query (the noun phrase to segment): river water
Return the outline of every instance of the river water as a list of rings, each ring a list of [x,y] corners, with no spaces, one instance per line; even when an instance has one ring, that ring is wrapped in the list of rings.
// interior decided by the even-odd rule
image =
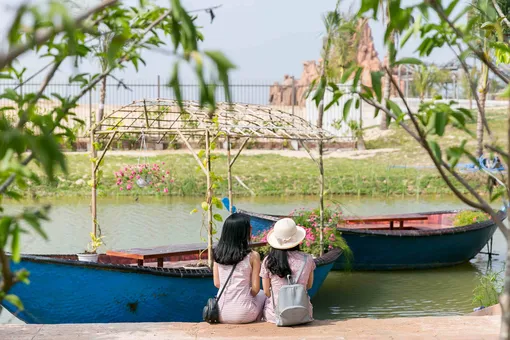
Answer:
[[[479,255],[468,263],[454,267],[431,270],[380,272],[331,272],[313,302],[316,319],[341,319],[362,317],[379,318],[402,316],[459,315],[472,311],[473,290],[477,282],[477,275],[487,272],[488,263],[486,255]],[[137,201],[130,197],[116,198],[100,198],[98,204],[98,220],[108,249],[122,249],[134,247],[147,247],[183,243],[200,242],[201,215],[197,214],[190,215],[190,211],[200,204],[201,199],[179,197],[157,198],[140,197]],[[24,253],[77,253],[82,251],[89,238],[88,234],[91,227],[88,198],[57,198],[44,202],[6,203],[7,212],[22,210],[23,205],[52,204],[49,222],[44,223],[44,228],[49,237],[48,242],[32,234],[23,236],[22,247]],[[346,215],[369,215],[418,212],[462,208],[463,204],[454,198],[414,198],[389,199],[357,197],[335,197],[330,201],[342,204]],[[261,197],[236,199],[236,205],[247,210],[278,214],[285,214],[297,208],[317,207],[317,198],[312,196],[295,197]],[[506,244],[498,230],[494,239],[494,252],[499,254],[492,259],[492,269],[497,272],[502,269]],[[0,323],[21,323],[14,317],[4,310],[0,316]]]

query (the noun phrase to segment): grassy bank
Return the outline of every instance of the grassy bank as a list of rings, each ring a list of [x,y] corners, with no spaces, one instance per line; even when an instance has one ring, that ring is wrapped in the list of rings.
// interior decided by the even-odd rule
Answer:
[[[401,165],[398,155],[377,155],[371,158],[359,160],[332,158],[325,160],[326,188],[327,194],[385,196],[415,196],[435,194],[443,195],[451,193],[434,169],[413,169],[391,168],[392,165]],[[305,195],[318,193],[318,174],[317,167],[310,159],[288,157],[271,154],[239,157],[232,174],[236,176],[257,195]],[[206,189],[205,175],[198,169],[195,161],[191,155],[173,154],[166,154],[150,158],[149,162],[165,162],[165,167],[174,181],[168,188],[168,195],[185,196],[203,196]],[[90,177],[90,162],[88,156],[83,154],[69,154],[68,158],[69,172],[67,176],[59,175],[56,182],[30,186],[29,194],[40,196],[77,196],[90,195],[90,187],[86,184]],[[127,165],[137,164],[138,157],[128,156],[108,156],[102,168],[104,173],[98,192],[100,196],[117,195],[148,195],[161,194],[138,188],[120,191],[113,173]],[[227,193],[226,168],[226,156],[219,156],[214,165],[214,172],[223,177],[219,182],[216,192],[223,195]],[[236,195],[250,195],[250,192],[234,179],[234,191]],[[484,176],[472,175],[470,179],[475,185],[481,188],[485,180]]]
[[[357,159],[339,158],[325,158],[326,192],[331,195],[408,196],[418,197],[422,195],[447,195],[451,194],[435,169],[426,168],[431,165],[430,159],[418,145],[400,129],[392,127],[392,131],[367,142],[369,149],[396,148],[395,152],[366,155]],[[239,158],[233,169],[233,175],[237,177],[257,195],[261,196],[282,195],[305,195],[318,193],[318,171],[316,165],[308,158],[287,157],[275,154],[251,155],[244,154]],[[165,169],[169,170],[174,183],[168,187],[168,195],[181,196],[203,196],[206,189],[205,177],[190,154],[168,152],[149,158],[149,163],[165,162]],[[33,184],[27,194],[34,196],[79,196],[90,195],[90,187],[86,184],[90,177],[90,163],[88,154],[71,154],[67,156],[69,169],[68,175],[60,174],[56,183]],[[102,167],[103,177],[98,192],[101,196],[130,195],[158,195],[162,194],[138,188],[120,191],[113,174],[128,165],[137,165],[138,156],[108,154]],[[506,120],[503,112],[489,112],[488,119],[495,137],[502,142],[505,140]],[[213,169],[217,175],[224,177],[218,182],[217,195],[227,194],[226,167],[226,156],[219,154],[213,165]],[[479,191],[484,193],[487,177],[483,174],[471,174],[464,177]],[[441,145],[458,145],[465,135],[457,131],[452,130],[447,132],[441,141]],[[234,195],[250,195],[250,192],[234,179]],[[391,168],[394,166],[421,166],[425,168]],[[474,150],[475,144],[473,140],[467,145]]]

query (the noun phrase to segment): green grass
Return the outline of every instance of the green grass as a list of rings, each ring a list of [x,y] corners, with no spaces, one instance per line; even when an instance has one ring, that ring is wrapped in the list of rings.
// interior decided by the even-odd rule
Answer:
[[[447,195],[451,193],[435,169],[389,168],[393,165],[404,165],[411,166],[432,164],[427,154],[403,130],[390,127],[396,131],[391,135],[367,142],[369,149],[394,148],[399,150],[391,153],[381,153],[369,158],[353,160],[344,158],[325,158],[326,195],[394,196]],[[318,193],[318,168],[309,158],[293,158],[270,154],[262,155],[240,156],[233,169],[233,175],[238,177],[259,196],[298,195],[312,195]],[[79,196],[90,195],[90,188],[86,183],[90,178],[91,165],[88,154],[71,154],[67,156],[69,170],[67,175],[60,174],[55,182],[31,186],[28,195],[45,196]],[[206,189],[205,177],[190,154],[169,154],[149,158],[149,162],[164,162],[175,182],[169,189],[169,194],[176,196],[203,196]],[[102,196],[129,195],[145,195],[154,194],[138,188],[133,191],[120,191],[115,183],[114,172],[129,164],[137,164],[138,157],[107,155],[102,168],[104,175],[97,193]],[[503,112],[489,112],[488,119],[495,136],[501,143],[506,139],[506,118]],[[227,194],[226,167],[226,156],[220,154],[213,164],[213,171],[222,178],[216,190],[217,195]],[[456,130],[448,130],[439,144],[448,146],[457,145],[466,137],[464,133]],[[480,193],[485,191],[486,176],[482,174],[472,174],[464,176]],[[233,179],[235,195],[251,195],[234,179]],[[476,145],[473,140],[467,144],[473,151]],[[85,183],[80,185],[76,184],[81,178]],[[474,128],[474,124],[469,127]]]
[[[449,194],[450,192],[435,170],[395,169],[387,168],[393,164],[402,164],[396,156],[392,162],[387,160],[385,154],[368,159],[356,160],[335,158],[325,160],[325,186],[327,195],[414,196],[433,194]],[[237,176],[252,190],[259,196],[290,195],[312,195],[318,193],[318,171],[316,165],[308,158],[292,158],[275,155],[240,156],[233,170],[233,175]],[[90,162],[88,156],[83,154],[69,154],[68,159],[69,172],[67,176],[59,175],[56,182],[30,186],[31,193],[41,196],[77,196],[90,195],[90,188],[86,183],[90,178]],[[175,182],[169,188],[169,194],[179,196],[203,196],[206,189],[205,177],[191,155],[169,154],[151,158],[149,162],[165,162]],[[154,194],[138,188],[134,191],[119,191],[115,181],[114,172],[129,164],[137,164],[137,157],[119,156],[107,156],[102,168],[104,173],[98,192],[99,196],[124,195],[145,195]],[[213,170],[217,175],[224,176],[220,181],[216,193],[223,195],[227,193],[226,167],[226,156],[220,156],[213,162]],[[251,194],[234,179],[234,194],[239,195],[247,195]],[[480,185],[484,182],[480,176],[470,176],[475,185]]]

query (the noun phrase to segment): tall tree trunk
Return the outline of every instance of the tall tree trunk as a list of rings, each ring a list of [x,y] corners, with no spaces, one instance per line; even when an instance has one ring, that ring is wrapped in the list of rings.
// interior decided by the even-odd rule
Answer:
[[[393,43],[395,39],[395,35],[394,32],[390,32],[389,42],[386,49],[387,51],[387,59],[389,72],[391,76],[387,75],[386,76],[386,80],[384,88],[384,97],[385,101],[389,100],[391,96],[392,82],[391,78],[389,77],[393,76],[393,69],[391,66],[391,59],[389,54],[391,53],[391,49],[389,46]],[[387,118],[386,113],[382,112],[380,125],[380,129],[383,130],[387,130],[388,128]]]
[[[476,153],[478,157],[482,156],[483,152],[484,127],[483,122],[485,115],[485,107],[489,84],[489,70],[487,65],[483,64],[482,69],[478,92],[479,92],[479,98],[481,110],[479,110],[477,117],[477,125],[476,129],[477,137],[477,144]]]
[[[100,103],[99,108],[96,115],[96,123],[98,123],[103,119],[104,113],[105,99],[106,95],[106,91],[107,77],[103,78],[101,82],[100,95]]]
[[[385,101],[389,100],[391,95],[391,80],[389,76],[387,75],[385,80],[384,93],[384,97]],[[381,110],[381,114],[380,129],[382,130],[386,130],[388,129],[387,116],[385,112]]]

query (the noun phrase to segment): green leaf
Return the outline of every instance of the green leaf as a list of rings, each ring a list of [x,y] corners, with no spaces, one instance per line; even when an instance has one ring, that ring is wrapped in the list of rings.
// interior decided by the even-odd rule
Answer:
[[[115,35],[110,42],[108,48],[107,52],[107,56],[108,62],[110,66],[114,66],[119,55],[119,51],[121,51],[126,42],[126,40],[124,36],[120,35]]]
[[[358,67],[355,74],[352,85],[352,88],[355,89],[358,87],[360,79],[362,74],[363,68],[359,67]]]
[[[381,102],[382,100],[382,79],[384,75],[384,72],[380,71],[376,71],[378,72],[371,72],[372,87],[376,95],[378,101]]]
[[[394,66],[399,65],[423,65],[423,63],[420,59],[408,57],[407,58],[403,58],[393,63]]]
[[[176,99],[181,110],[184,108],[182,100],[182,95],[180,87],[179,76],[179,64],[180,63],[176,62],[173,67],[173,71],[171,79],[169,83],[170,87],[173,89]]]
[[[4,248],[6,246],[8,237],[10,233],[10,228],[13,221],[13,218],[9,216],[5,216],[0,219],[0,248]]]
[[[198,212],[198,209],[194,208],[196,209],[193,209],[190,213],[190,215]]]
[[[400,47],[402,48],[407,42],[411,36],[415,33],[415,29],[416,28],[412,27],[408,29],[401,39]]]
[[[451,147],[446,150],[446,152],[447,158],[452,168],[454,168],[458,163],[460,159],[465,152],[465,146],[467,142],[466,140],[463,140],[460,146]]]
[[[349,117],[350,110],[352,103],[353,98],[350,98],[345,102],[343,110],[343,120],[346,121],[347,121],[348,115]]]
[[[361,3],[360,9],[358,13],[358,15],[362,16],[365,13],[371,10],[373,11],[372,18],[377,21],[377,15],[379,7],[380,1],[381,0],[362,0]]]
[[[237,68],[222,52],[218,51],[206,51],[204,52],[216,65],[219,79],[223,85],[225,96],[226,102],[231,102],[230,89],[229,82],[229,78],[228,74],[230,70]]]
[[[432,140],[428,140],[427,142],[435,158],[439,161],[441,160],[441,150],[437,142]]]
[[[216,221],[222,222],[223,220],[222,216],[219,214],[214,214],[213,217]]]
[[[212,203],[214,204],[217,209],[223,209],[223,204],[220,199],[216,198],[218,197],[213,197],[212,199]]]
[[[338,104],[339,99],[343,96],[344,93],[342,91],[338,90],[333,93],[333,97],[330,103],[329,103],[325,106],[324,111],[326,111],[333,106],[333,105]]]
[[[208,211],[209,209],[207,202],[203,202],[202,201],[201,206],[204,211]]]
[[[404,114],[399,105],[394,102],[393,101],[388,99],[387,101],[386,99],[386,105],[389,110],[394,113],[397,118],[398,122],[400,122],[403,118],[405,114]]]
[[[324,95],[326,88],[326,79],[325,77],[321,77],[318,84],[317,89],[316,87],[314,95],[312,99],[315,103],[317,108],[319,106],[324,97]]]
[[[5,300],[17,308],[19,312],[23,311],[24,309],[24,307],[19,297],[13,294],[9,294],[4,297]]]
[[[21,258],[20,241],[20,231],[21,231],[18,224],[15,224],[12,233],[11,247],[12,257],[13,261],[17,263],[19,262]]]
[[[446,113],[442,112],[435,112],[435,126],[436,134],[440,136],[443,136],[448,122],[448,117]]]
[[[350,66],[344,73],[342,77],[340,82],[343,84],[345,84],[355,70],[359,68],[358,67],[355,63],[354,65]]]

